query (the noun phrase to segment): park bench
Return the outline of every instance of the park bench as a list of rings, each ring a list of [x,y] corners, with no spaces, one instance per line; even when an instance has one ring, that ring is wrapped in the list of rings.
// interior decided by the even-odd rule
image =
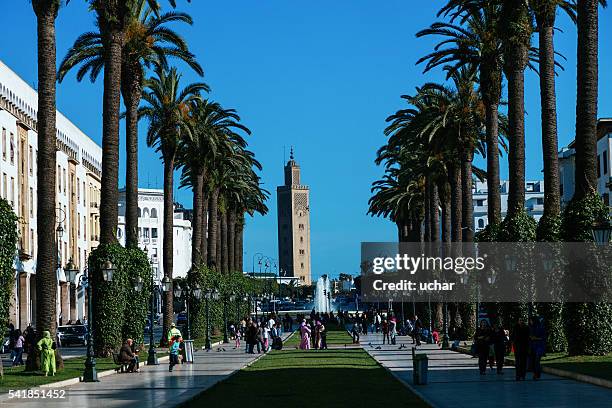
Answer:
[[[118,354],[114,352],[112,354],[114,364],[116,365],[115,371],[118,373],[120,372],[123,373],[127,371],[129,366],[129,362],[124,362],[120,361],[119,354]]]

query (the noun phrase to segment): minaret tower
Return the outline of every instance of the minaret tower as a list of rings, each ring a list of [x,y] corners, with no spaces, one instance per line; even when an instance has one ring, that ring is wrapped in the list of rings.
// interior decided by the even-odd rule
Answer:
[[[300,167],[294,159],[294,152],[292,146],[289,160],[284,169],[284,185],[277,187],[279,264],[279,271],[282,277],[298,277],[301,284],[310,285],[311,281],[310,223],[309,187],[301,184],[300,177]]]

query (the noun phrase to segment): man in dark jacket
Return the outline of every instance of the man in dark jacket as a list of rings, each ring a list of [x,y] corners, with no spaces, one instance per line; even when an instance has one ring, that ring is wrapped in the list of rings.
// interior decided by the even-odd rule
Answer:
[[[512,339],[515,357],[516,377],[516,381],[525,380],[526,374],[529,343],[529,329],[523,318],[519,318],[518,322],[512,333]]]
[[[128,363],[128,372],[138,371],[137,367],[138,363],[137,355],[132,351],[133,340],[128,338],[121,348],[119,354],[119,361],[122,363]]]
[[[505,356],[507,339],[505,331],[503,327],[496,321],[493,325],[492,334],[492,342],[494,347],[494,351],[497,371],[497,374],[503,374],[503,368]]]

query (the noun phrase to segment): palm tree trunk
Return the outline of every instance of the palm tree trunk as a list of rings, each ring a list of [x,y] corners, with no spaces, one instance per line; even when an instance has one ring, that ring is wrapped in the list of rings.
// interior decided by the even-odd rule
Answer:
[[[221,257],[222,273],[228,273],[229,267],[229,261],[228,232],[228,225],[227,221],[228,213],[228,208],[225,211],[220,213],[220,227],[221,235],[220,233],[221,245],[220,249]]]
[[[472,242],[474,238],[473,202],[472,189],[472,168],[473,152],[468,149],[463,152],[461,171],[462,183],[462,221],[461,223],[463,232],[462,237],[463,242]]]
[[[511,70],[506,74],[508,78],[508,92],[509,150],[508,154],[509,172],[508,216],[514,215],[523,210],[525,198],[525,147],[524,124],[524,69],[519,68]]]
[[[499,131],[498,127],[499,123],[498,103],[492,103],[486,107],[486,132],[487,154],[487,177],[488,221],[489,225],[501,223],[501,203],[500,180],[499,153],[498,141],[499,137]]]
[[[217,237],[218,233],[217,226],[218,204],[219,188],[215,187],[210,195],[209,202],[208,234],[208,266],[216,270],[218,264],[217,263],[216,255],[217,251]]]
[[[424,239],[423,237],[424,242],[431,242],[431,207],[432,209],[431,202],[431,181],[429,176],[426,176],[425,181],[425,194],[424,198],[425,198],[424,208],[425,212],[424,231]]]
[[[431,181],[430,184],[430,217],[431,221],[430,234],[430,238],[431,242],[438,242],[440,238],[439,205],[439,199],[438,188],[435,182]]]
[[[232,208],[228,214],[228,269],[231,273],[237,271],[237,265],[236,242],[235,238],[236,228],[236,216],[235,212]]]
[[[244,271],[243,255],[244,246],[243,248],[244,223],[244,213],[239,213],[238,217],[236,229],[236,254],[238,258],[237,265],[237,269],[240,273]]]
[[[221,252],[222,254],[222,242],[221,219],[221,213],[222,212],[218,211],[215,219],[217,231],[216,240],[217,241],[216,246],[215,260],[215,264],[218,265],[219,270],[223,271],[222,257]]]
[[[203,225],[202,220],[203,216],[202,207],[202,198],[204,179],[203,172],[198,170],[193,185],[193,209],[192,232],[192,264],[194,268],[202,263],[202,256],[201,252],[202,244],[202,227]]]
[[[575,190],[574,199],[580,199],[592,192],[597,191],[597,176],[596,169],[597,147],[598,77],[598,0],[577,0],[577,11],[578,42],[577,51],[577,84],[575,158]]]
[[[118,179],[119,157],[119,124],[121,91],[122,47],[124,34],[116,22],[106,22],[103,16],[107,14],[107,10],[100,10],[98,14],[101,21],[104,47],[104,84],[103,107],[102,165],[100,208],[100,245],[109,244],[116,241],[116,235],[118,220]]]
[[[203,187],[202,194],[202,207],[201,211],[202,215],[200,220],[201,226],[201,247],[200,245],[201,262],[206,265],[208,265],[208,250],[209,218],[209,198],[207,193],[205,187]]]
[[[37,119],[38,123],[37,192],[37,226],[38,230],[37,247],[36,284],[36,322],[37,332],[40,337],[43,330],[49,330],[54,339],[56,328],[56,302],[57,288],[56,267],[58,260],[57,242],[55,232],[57,219],[55,207],[56,175],[56,35],[55,22],[58,12],[59,2],[53,1],[33,0],[32,5],[37,18],[38,76],[38,102]],[[28,357],[28,369],[34,370],[39,367],[33,352],[32,358]]]
[[[498,60],[497,49],[490,53],[486,53],[482,56],[483,60],[480,71],[481,79],[481,88],[482,96],[485,107],[485,119],[487,154],[487,191],[488,225],[495,225],[501,223],[501,203],[500,180],[499,153],[499,114],[498,109],[501,96],[501,88],[502,82],[501,67]]]
[[[542,138],[543,164],[544,176],[544,217],[557,217],[560,212],[560,189],[558,156],[557,123],[554,54],[554,12],[551,24],[540,27],[539,33],[540,83]]]
[[[163,237],[163,268],[164,276],[172,280],[173,276],[173,232],[174,210],[173,206],[174,202],[173,198],[174,178],[174,163],[175,159],[173,154],[168,154],[164,159],[164,211],[163,228],[164,232]],[[163,310],[163,326],[162,333],[164,334],[168,332],[173,321],[174,312],[173,311],[173,291],[170,290],[164,293],[165,300]],[[166,345],[168,339],[163,334],[161,344]]]
[[[452,242],[462,242],[462,232],[461,228],[462,218],[462,188],[461,171],[460,166],[455,164],[450,166],[449,176],[449,180],[451,192],[451,205],[452,209],[451,214],[451,238]]]
[[[447,179],[439,184],[441,184],[438,189],[440,192],[440,200],[442,211],[442,221],[441,225],[442,233],[442,239],[441,237],[443,243],[451,243],[451,235],[452,227],[451,218],[452,208],[450,198],[450,184]]]
[[[140,66],[135,67],[123,67],[122,92],[126,109],[126,206],[125,213],[126,235],[126,247],[138,248],[138,109],[140,102],[142,91],[141,84],[142,82]]]

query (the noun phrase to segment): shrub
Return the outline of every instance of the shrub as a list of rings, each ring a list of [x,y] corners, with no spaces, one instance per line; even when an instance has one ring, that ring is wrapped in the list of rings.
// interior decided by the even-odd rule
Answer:
[[[14,283],[14,265],[18,235],[17,228],[17,217],[8,202],[4,199],[0,199],[0,323],[4,328],[8,324],[10,300]]]

